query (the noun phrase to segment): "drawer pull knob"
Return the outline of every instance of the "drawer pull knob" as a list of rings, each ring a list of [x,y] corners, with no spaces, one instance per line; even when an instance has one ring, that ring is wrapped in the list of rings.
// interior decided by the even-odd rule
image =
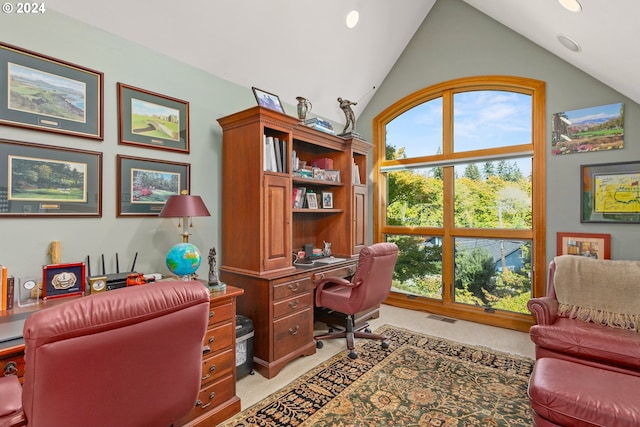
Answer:
[[[204,346],[202,352],[204,354],[206,354],[210,352],[211,350],[212,349],[208,346]]]
[[[292,301],[288,303],[288,305],[291,309],[295,309],[299,304],[299,299],[294,300],[296,301]]]
[[[288,330],[291,335],[296,335],[298,332],[300,328],[299,324],[298,326],[297,324],[294,330],[294,328],[289,328]]]
[[[296,284],[289,284],[288,287],[290,290],[294,292],[298,290],[300,286],[299,282],[294,283]]]
[[[354,267],[349,267],[348,269],[349,275],[353,275],[355,271]]]
[[[18,371],[16,363],[12,361],[5,364],[4,369],[3,375],[6,376],[17,375]]]
[[[210,344],[214,342],[215,338],[214,336],[211,336],[208,341]]]
[[[212,319],[214,317],[215,313],[214,311],[210,311],[209,315],[209,319]]]
[[[206,408],[211,405],[215,396],[215,394],[213,391],[209,396],[210,402],[206,403],[208,404],[202,404],[204,403],[200,400],[197,400],[196,405],[196,406],[200,406],[202,409]]]
[[[203,380],[205,380],[209,378],[215,370],[216,368],[214,364],[212,364],[209,369],[209,373],[201,378]]]

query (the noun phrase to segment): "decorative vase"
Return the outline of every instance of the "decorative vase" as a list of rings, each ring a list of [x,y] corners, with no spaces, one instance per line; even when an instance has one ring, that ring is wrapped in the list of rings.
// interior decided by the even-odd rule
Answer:
[[[298,102],[297,107],[297,114],[302,124],[304,124],[306,117],[307,113],[311,111],[312,107],[312,106],[311,102],[303,97],[298,96],[296,98]]]

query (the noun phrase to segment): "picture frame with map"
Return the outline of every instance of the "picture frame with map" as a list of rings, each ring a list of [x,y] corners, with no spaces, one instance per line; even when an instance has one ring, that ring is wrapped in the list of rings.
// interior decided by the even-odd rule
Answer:
[[[608,163],[581,166],[581,223],[587,223],[593,222],[600,223],[640,223],[640,161],[632,161],[630,162]]]

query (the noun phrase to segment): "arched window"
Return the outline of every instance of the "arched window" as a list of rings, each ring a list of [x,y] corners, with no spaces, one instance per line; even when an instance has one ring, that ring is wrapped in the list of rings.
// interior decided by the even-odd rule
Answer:
[[[502,76],[482,76],[448,81],[416,92],[393,104],[374,119],[374,240],[398,243],[400,251],[390,303],[473,321],[525,330],[533,323],[525,304],[532,296],[543,294],[545,281],[545,131],[545,86],[543,82],[525,78]]]

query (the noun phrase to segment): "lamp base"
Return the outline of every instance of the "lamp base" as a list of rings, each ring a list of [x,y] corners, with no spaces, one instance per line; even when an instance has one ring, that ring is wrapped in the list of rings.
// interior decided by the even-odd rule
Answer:
[[[220,292],[226,290],[226,284],[222,282],[218,281],[219,282],[210,282],[209,281],[208,286],[211,292]]]

